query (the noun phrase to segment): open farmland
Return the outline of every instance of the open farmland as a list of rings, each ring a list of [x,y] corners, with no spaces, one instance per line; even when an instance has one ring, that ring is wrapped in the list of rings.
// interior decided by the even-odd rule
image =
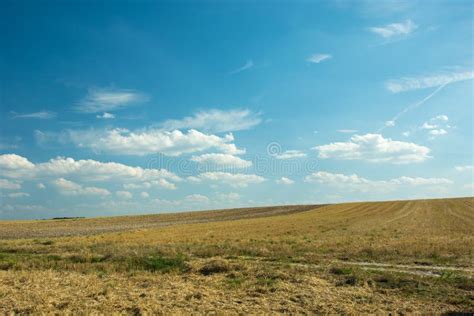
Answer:
[[[324,313],[435,312],[474,311],[474,259],[474,198],[336,204],[323,206],[298,206],[126,217],[50,221],[0,222],[0,311],[24,313],[37,312],[107,312],[119,311],[132,314],[148,312],[220,312],[224,313],[275,312],[283,313],[308,312]]]

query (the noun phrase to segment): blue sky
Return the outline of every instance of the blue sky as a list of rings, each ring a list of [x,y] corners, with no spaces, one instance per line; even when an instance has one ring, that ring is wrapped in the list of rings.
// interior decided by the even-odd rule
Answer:
[[[0,146],[0,219],[9,219],[136,214],[263,205],[423,198],[473,195],[473,42],[473,1],[293,1],[229,2],[177,1],[173,2],[47,1],[1,1],[0,19],[4,30],[1,43]]]

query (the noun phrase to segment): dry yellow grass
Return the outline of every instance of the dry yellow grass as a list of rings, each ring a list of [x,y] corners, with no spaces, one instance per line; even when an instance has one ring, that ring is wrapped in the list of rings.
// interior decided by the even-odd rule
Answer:
[[[327,312],[345,313],[473,311],[474,288],[472,280],[474,272],[473,252],[474,246],[474,198],[341,204],[330,205],[301,212],[294,210],[283,215],[254,218],[236,219],[229,221],[190,223],[177,220],[165,227],[127,226],[127,230],[83,236],[50,238],[47,233],[33,239],[0,240],[0,312],[35,312],[106,312],[117,311],[136,314],[141,312],[170,313],[216,311],[226,313],[271,312]],[[28,222],[25,227],[37,227],[38,222]],[[123,218],[106,220],[125,223]],[[44,231],[56,231],[53,226]],[[205,215],[212,219],[212,211]],[[5,221],[0,227],[8,225]]]

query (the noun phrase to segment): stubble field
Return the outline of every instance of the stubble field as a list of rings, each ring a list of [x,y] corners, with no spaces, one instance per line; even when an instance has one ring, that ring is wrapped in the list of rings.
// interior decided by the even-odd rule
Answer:
[[[460,312],[474,312],[474,264],[473,260],[474,238],[474,198],[336,204],[321,206],[295,206],[110,218],[19,222],[0,222],[0,312],[32,313],[37,312],[123,312],[133,314],[152,313],[247,313],[252,312],[305,313]]]

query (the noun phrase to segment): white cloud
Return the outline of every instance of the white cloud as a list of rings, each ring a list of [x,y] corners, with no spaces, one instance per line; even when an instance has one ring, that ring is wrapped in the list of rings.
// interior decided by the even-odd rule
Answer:
[[[193,194],[185,197],[185,199],[187,202],[196,203],[209,203],[209,201],[210,201],[208,197],[200,194]]]
[[[392,120],[388,120],[390,121],[386,121],[385,124],[386,127],[392,127],[396,125],[396,122]]]
[[[16,198],[29,197],[30,195],[30,194],[23,192],[16,192],[8,194],[9,197],[12,198]]]
[[[415,31],[418,27],[414,22],[410,20],[406,20],[406,21],[398,23],[394,23],[382,26],[374,27],[370,27],[369,30],[374,33],[386,39],[389,39],[394,37],[405,36]]]
[[[398,178],[387,180],[370,180],[359,176],[355,174],[349,175],[319,171],[305,177],[305,182],[312,183],[317,183],[336,188],[353,191],[369,192],[376,191],[391,191],[407,187],[451,185],[453,183],[451,180],[443,178],[433,178],[411,177],[402,176]]]
[[[468,171],[472,171],[474,170],[474,166],[472,165],[464,165],[460,166],[456,166],[455,169],[456,171],[461,172]]]
[[[447,134],[447,131],[443,129],[432,129],[434,130],[430,130],[429,134],[433,136],[438,136]]]
[[[247,60],[245,64],[242,66],[236,69],[229,72],[230,75],[236,74],[250,69],[254,67],[254,63],[253,60]]]
[[[24,176],[30,175],[32,169],[34,169],[35,165],[25,158],[21,156],[14,154],[4,154],[0,156],[0,170],[2,175],[6,177],[12,178],[16,178]]]
[[[131,192],[125,191],[117,191],[116,193],[115,191],[116,196],[122,199],[131,199],[133,198],[133,194]]]
[[[443,89],[446,85],[442,85],[438,87],[432,92],[427,96],[421,100],[409,105],[392,118],[391,123],[392,121],[394,125],[396,121],[397,121],[404,115],[408,112],[416,108],[421,106],[428,101]],[[377,132],[381,132],[386,126],[384,124],[384,126],[380,128]]]
[[[439,115],[437,116],[432,118],[431,120],[436,121],[442,121],[447,122],[449,119],[447,115]]]
[[[340,129],[338,130],[337,131],[337,132],[342,133],[349,133],[351,134],[357,132],[357,130],[353,129]]]
[[[400,141],[395,141],[389,138],[385,138],[379,134],[367,134],[363,135],[353,135],[348,142],[337,142],[314,147],[313,149],[317,150],[319,154],[319,158],[326,159],[331,158],[345,160],[363,160],[371,162],[380,162],[398,164],[402,164],[422,162],[429,158],[430,148],[412,143]]]
[[[115,115],[111,113],[105,112],[102,114],[100,114],[96,115],[96,118],[101,119],[114,119],[115,117]]]
[[[241,197],[240,194],[233,192],[229,192],[231,193],[223,193],[218,195],[217,198],[222,201],[223,201],[227,202],[232,201],[230,202],[240,200]]]
[[[23,204],[17,204],[11,205],[13,204],[8,204],[4,206],[3,205],[3,210],[8,211],[38,211],[46,209],[44,207],[39,205]]]
[[[281,178],[276,180],[276,183],[279,184],[289,185],[294,184],[294,181],[286,177],[281,177]]]
[[[108,112],[116,110],[140,103],[148,101],[149,97],[144,94],[134,90],[116,89],[91,89],[83,100],[80,101],[76,108],[79,112],[88,113]]]
[[[16,114],[12,117],[14,118],[30,119],[51,119],[56,117],[58,115],[54,112],[48,111],[41,111],[37,112],[22,114]]]
[[[42,189],[41,190],[46,188],[46,186],[42,183],[38,183],[37,186],[38,189]]]
[[[0,189],[13,190],[20,189],[21,187],[21,183],[18,182],[5,179],[0,179]]]
[[[427,122],[426,122],[419,128],[424,129],[433,129],[437,128],[437,125],[431,124]]]
[[[222,137],[210,134],[205,134],[196,130],[192,129],[184,133],[178,130],[171,131],[167,131],[156,129],[150,129],[132,132],[128,130],[115,128],[116,129],[96,130],[73,130],[65,131],[61,137],[63,141],[71,142],[80,148],[87,148],[97,152],[101,152],[124,155],[135,155],[140,156],[159,153],[170,156],[178,156],[183,154],[197,152],[209,149],[216,149],[228,154],[241,154],[246,151],[239,149],[233,144],[234,138],[232,134],[227,134]]]
[[[386,82],[386,88],[390,91],[394,93],[398,93],[413,90],[423,89],[427,88],[444,86],[451,83],[468,80],[474,79],[474,71],[466,71],[462,72],[454,72],[439,74],[415,77],[405,77],[400,79],[390,80]]]
[[[219,182],[227,184],[234,187],[246,187],[250,184],[255,184],[260,183],[265,181],[265,178],[254,174],[244,174],[238,173],[234,174],[225,172],[206,172],[198,175],[201,180],[205,180]]]
[[[73,175],[79,177],[84,180],[93,181],[100,181],[115,180],[127,182],[141,182],[155,180],[166,179],[176,181],[181,180],[177,175],[165,169],[150,169],[138,167],[134,167],[114,162],[101,162],[93,160],[75,160],[72,158],[57,157],[45,163],[36,164],[37,176],[59,175],[63,176],[68,175]]]
[[[411,132],[410,131],[406,131],[401,134],[405,137],[409,137],[411,134]]]
[[[104,196],[111,195],[109,191],[105,189],[96,187],[84,187],[80,184],[67,180],[63,178],[59,178],[52,182],[58,189],[61,194],[66,195],[74,195],[72,196],[81,195],[87,195]]]
[[[149,194],[146,192],[141,192],[140,195],[141,197],[147,199],[145,198],[149,198]]]
[[[240,109],[224,110],[213,109],[205,111],[200,111],[191,116],[185,117],[180,120],[168,120],[161,124],[162,128],[169,131],[177,129],[198,129],[203,131],[220,133],[221,132],[226,132],[243,130],[247,130],[261,123],[262,121],[260,113],[256,113],[246,109]]]
[[[147,185],[152,186],[158,186],[170,189],[174,189],[175,185],[169,181],[181,182],[181,178],[175,174],[165,169],[161,169],[134,167],[114,162],[103,162],[92,160],[75,160],[71,158],[58,157],[43,163],[33,164],[24,157],[12,154],[0,155],[0,170],[1,174],[7,177],[17,179],[25,179],[59,177],[69,177],[76,178],[82,181],[112,181],[121,182],[125,185],[135,185],[139,187]]]
[[[246,168],[252,166],[252,162],[240,158],[229,154],[215,153],[206,153],[208,154],[203,154],[199,156],[193,156],[190,160],[201,164],[208,165],[213,165],[222,167],[237,168]]]
[[[301,151],[297,150],[288,150],[281,153],[278,153],[274,155],[275,158],[281,160],[285,160],[298,158],[302,158],[307,156],[307,154]]]
[[[328,54],[314,54],[310,56],[306,59],[307,62],[314,63],[320,63],[326,60],[328,60],[332,58],[332,55]]]
[[[123,188],[132,190],[137,189],[142,189],[146,188],[147,189],[155,187],[159,187],[172,190],[176,189],[176,184],[172,183],[165,179],[160,179],[156,180],[150,181],[135,183],[127,183],[123,184]]]
[[[447,134],[447,130],[445,130],[450,128],[450,126],[445,123],[449,121],[449,119],[447,115],[439,115],[432,118],[428,121],[423,123],[423,125],[419,128],[422,130],[428,130],[430,131],[428,133],[432,136],[438,136]]]

